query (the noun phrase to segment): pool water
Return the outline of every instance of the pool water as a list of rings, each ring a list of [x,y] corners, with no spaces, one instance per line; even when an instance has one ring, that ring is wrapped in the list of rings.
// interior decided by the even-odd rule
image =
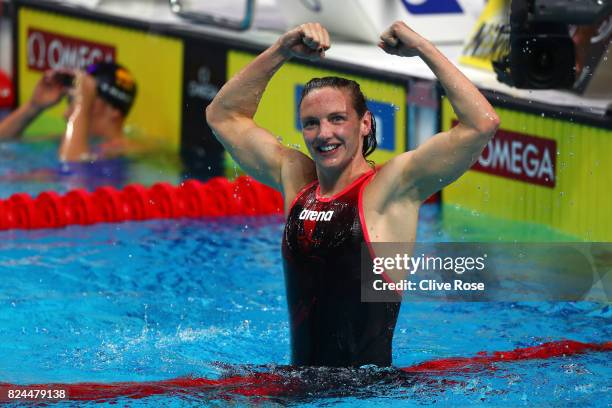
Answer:
[[[6,198],[15,193],[26,192],[34,196],[41,192],[50,190],[60,193],[64,193],[73,189],[82,188],[92,191],[99,186],[110,185],[120,188],[130,183],[138,183],[149,185],[159,181],[163,181],[175,184],[179,183],[185,172],[178,155],[165,151],[154,151],[128,159],[117,159],[90,163],[67,165],[60,165],[57,159],[58,141],[42,141],[26,143],[18,142],[0,143],[0,198]]]
[[[290,362],[288,317],[280,255],[282,217],[189,219],[106,224],[51,230],[0,232],[0,337],[0,381],[19,384],[91,382],[152,381],[187,376],[217,378],[236,372],[271,371]],[[421,376],[405,381],[360,381],[360,372],[345,369],[332,373],[335,386],[307,395],[269,399],[236,395],[229,397],[212,392],[160,395],[137,400],[126,398],[101,403],[110,406],[179,406],[269,404],[309,406],[418,406],[422,405],[469,406],[479,403],[496,406],[605,406],[609,403],[611,370],[609,353],[589,353],[570,357],[496,364],[495,369]],[[612,339],[612,308],[606,304],[585,302],[489,303],[422,302],[402,304],[393,344],[393,365],[400,367],[434,359],[457,356],[470,357],[481,351],[508,350],[564,339],[600,343]],[[421,210],[418,236],[420,241],[480,240],[500,240],[523,238],[526,226],[483,221],[483,215],[467,216],[459,210],[428,205]],[[35,192],[59,186],[48,182],[30,184],[21,181],[21,191]],[[558,240],[564,238],[544,229],[532,226],[535,236]],[[475,216],[482,222],[470,222]]]

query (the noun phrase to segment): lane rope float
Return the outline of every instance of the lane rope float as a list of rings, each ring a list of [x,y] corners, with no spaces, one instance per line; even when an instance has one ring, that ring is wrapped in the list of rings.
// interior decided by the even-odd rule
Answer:
[[[52,191],[46,191],[33,198],[28,193],[17,193],[5,200],[0,200],[0,230],[54,228],[60,228],[70,225],[88,225],[104,222],[116,222],[187,217],[195,218],[209,216],[247,216],[281,214],[283,207],[283,200],[281,194],[275,190],[246,176],[241,176],[232,181],[219,176],[204,182],[189,179],[176,187],[164,182],[156,183],[147,188],[139,184],[131,184],[119,190],[111,186],[100,187],[91,193],[79,188],[62,195]]]

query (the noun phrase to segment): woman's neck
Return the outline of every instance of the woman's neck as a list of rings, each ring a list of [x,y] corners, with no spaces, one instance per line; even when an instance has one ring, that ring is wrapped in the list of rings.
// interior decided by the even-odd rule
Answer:
[[[322,197],[328,197],[340,192],[362,175],[372,170],[372,168],[366,160],[362,156],[361,160],[356,160],[345,168],[339,171],[335,169],[326,170],[317,168],[317,176],[319,183],[319,191]]]

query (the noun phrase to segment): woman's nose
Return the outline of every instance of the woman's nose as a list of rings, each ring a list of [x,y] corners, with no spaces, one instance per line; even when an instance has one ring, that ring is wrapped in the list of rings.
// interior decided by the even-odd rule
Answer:
[[[333,136],[334,130],[332,124],[328,121],[326,120],[322,120],[320,124],[319,136],[327,138]]]

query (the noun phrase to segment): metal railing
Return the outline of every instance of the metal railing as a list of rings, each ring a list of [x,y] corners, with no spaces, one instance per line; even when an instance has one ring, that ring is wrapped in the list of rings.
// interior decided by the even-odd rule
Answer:
[[[242,18],[238,19],[234,19],[190,8],[188,3],[183,0],[169,0],[171,11],[180,17],[196,23],[204,24],[231,29],[236,30],[245,30],[249,29],[252,23],[253,19],[255,4],[255,0],[245,0],[245,6]]]

